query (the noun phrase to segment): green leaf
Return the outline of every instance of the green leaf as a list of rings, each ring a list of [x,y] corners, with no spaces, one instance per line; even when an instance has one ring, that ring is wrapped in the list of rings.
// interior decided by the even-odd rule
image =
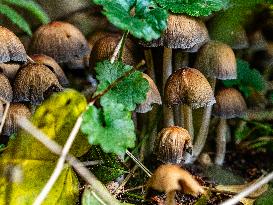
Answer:
[[[174,13],[182,13],[187,14],[191,16],[207,16],[211,14],[212,12],[227,8],[229,1],[230,0],[156,0],[157,3],[163,8],[171,11]]]
[[[272,184],[268,191],[263,194],[256,199],[254,203],[256,205],[272,205],[273,197],[273,191]]]
[[[39,20],[41,23],[45,24],[50,22],[50,19],[46,12],[43,9],[37,2],[30,0],[23,0],[17,1],[19,0],[3,0],[3,2],[7,4],[16,6],[24,9],[28,11],[29,13],[30,14]]]
[[[253,91],[263,91],[265,88],[265,81],[263,77],[258,70],[254,69],[251,69],[249,63],[246,61],[239,59],[237,59],[237,79],[231,80],[224,80],[223,83],[226,87],[230,87],[237,86],[240,90],[246,97],[250,95]]]
[[[117,104],[123,104],[127,110],[132,111],[136,108],[136,104],[142,103],[146,98],[146,94],[149,89],[149,84],[147,80],[142,77],[142,72],[136,71],[128,76],[121,82],[102,97],[101,100],[106,98]],[[113,82],[120,77],[124,75],[125,72],[130,70],[133,68],[120,62],[114,62],[112,65],[111,62],[106,60],[97,64],[95,69],[97,74],[97,79],[99,80],[99,84],[96,93],[97,94],[101,92],[107,88]]]
[[[90,168],[92,172],[98,179],[104,183],[115,180],[116,179],[122,175],[126,173],[124,167],[118,159],[116,155],[114,154],[104,153],[100,147],[98,146],[92,146],[91,150],[90,148],[90,153],[88,153],[89,159],[90,160],[102,160],[102,164],[95,165],[90,167]]]
[[[0,3],[0,14],[4,15],[5,16],[13,23],[29,35],[32,35],[32,32],[29,25],[21,15],[20,15],[14,10],[8,6],[4,4]]]
[[[127,148],[131,148],[134,147],[135,137],[133,120],[132,122],[131,117],[131,113],[125,109],[122,104],[117,104],[111,101],[106,98],[101,98],[101,104],[103,108],[99,109],[94,106],[90,106],[83,116],[83,122],[81,128],[82,132],[88,135],[88,139],[90,144],[95,145],[100,145],[104,152],[109,153],[114,153],[118,155],[124,154]]]
[[[144,39],[148,41],[159,38],[162,32],[167,26],[167,13],[164,9],[160,8],[155,4],[153,0],[106,0],[108,1],[102,0],[93,0],[94,3],[103,6],[103,14],[107,17],[109,21],[117,27],[125,31],[129,31],[135,37],[140,39]]]

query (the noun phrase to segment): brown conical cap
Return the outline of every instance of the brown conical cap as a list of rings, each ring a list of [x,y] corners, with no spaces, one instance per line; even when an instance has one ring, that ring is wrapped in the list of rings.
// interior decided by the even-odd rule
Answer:
[[[216,99],[216,104],[214,104],[213,109],[213,115],[221,117],[227,119],[231,118],[240,117],[244,115],[246,111],[247,107],[246,103],[241,93],[237,90],[233,88],[223,88],[217,92],[215,97]]]
[[[61,85],[66,86],[70,83],[69,82],[65,74],[62,69],[56,61],[52,58],[46,55],[42,54],[35,54],[30,56],[36,63],[40,63],[46,66],[53,72],[54,72],[58,79]]]
[[[74,26],[68,23],[56,21],[39,27],[37,31],[33,35],[29,48],[29,52],[32,54],[44,54],[53,58],[59,63],[71,61],[75,59],[79,59],[88,54],[90,50],[87,42],[81,31]]]
[[[109,35],[113,35],[112,33],[102,30],[98,30],[100,31],[96,31],[91,34],[88,38],[88,43],[91,50],[92,50],[93,47],[96,42],[102,38]]]
[[[18,70],[19,70],[20,66],[20,64],[8,63],[0,63],[0,72],[1,72],[11,81],[13,81]]]
[[[25,49],[23,45],[17,36],[12,32],[6,28],[1,26],[0,27],[0,63],[10,62],[14,62],[23,63],[27,61],[27,55]]]
[[[21,103],[11,103],[9,108],[8,112],[3,129],[3,130],[2,134],[5,135],[9,136],[14,133],[16,133],[18,129],[17,118],[24,117],[25,117],[29,118],[31,115],[31,113],[28,107],[25,105]]]
[[[30,101],[32,105],[37,105],[41,103],[45,99],[46,95],[48,95],[52,92],[57,92],[63,89],[54,73],[47,67],[45,65],[34,63],[26,65],[19,70],[16,76],[13,88],[14,88],[14,102],[19,102]]]
[[[148,190],[149,189],[153,189],[162,192],[168,193],[174,191],[180,191],[187,194],[191,194],[195,196],[196,196],[201,193],[205,193],[203,189],[200,185],[189,172],[183,169],[176,165],[166,164],[167,165],[162,165],[155,170],[155,171],[147,183]]]
[[[135,111],[139,113],[145,113],[150,111],[151,109],[152,111],[152,106],[153,104],[157,104],[161,105],[162,104],[161,97],[156,85],[152,79],[146,74],[142,73],[144,79],[145,78],[149,83],[149,88],[150,86],[148,93],[147,91],[146,99],[142,104],[138,105]]]
[[[165,163],[170,163],[179,164],[183,161],[183,157],[184,151],[187,151],[192,148],[191,136],[187,130],[177,126],[171,126],[173,127],[164,128],[160,131],[156,138],[155,143],[154,154],[156,155],[157,159]]]
[[[96,42],[92,49],[90,56],[90,66],[91,70],[94,68],[96,63],[100,61],[102,61],[108,59],[110,60],[113,54],[115,49],[119,42],[122,36],[118,35],[109,35],[102,38]],[[138,50],[134,44],[130,39],[127,39],[125,45],[123,49],[123,53],[122,58],[123,63],[133,66],[137,65],[140,61],[141,59]]]
[[[192,68],[183,68],[174,72],[168,79],[165,86],[165,94],[164,98],[167,105],[170,106],[178,104],[186,104],[192,107],[193,109],[212,105],[216,102],[213,93],[213,91],[209,83],[203,74],[199,70]]]
[[[201,72],[207,76],[223,80],[232,79],[236,79],[237,77],[237,72],[236,68],[237,68],[235,55],[232,49],[227,45],[223,43],[216,41],[210,41],[200,48],[198,52],[194,67],[201,71]]]
[[[8,79],[4,74],[0,73],[0,101],[7,102],[11,102],[13,97],[13,93],[11,85]]]

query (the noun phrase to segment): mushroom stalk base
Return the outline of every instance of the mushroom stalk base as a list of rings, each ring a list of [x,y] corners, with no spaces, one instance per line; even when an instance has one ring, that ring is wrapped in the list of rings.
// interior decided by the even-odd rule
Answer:
[[[176,201],[175,198],[176,191],[171,191],[166,194],[167,195],[166,199],[166,203],[164,204],[169,205],[176,205]]]
[[[220,120],[217,129],[216,146],[216,153],[215,164],[218,165],[222,165],[224,161],[226,150],[226,142],[227,124],[226,119],[220,118]]]
[[[172,49],[164,47],[163,60],[163,67],[162,78],[163,92],[164,94],[165,85],[168,78],[172,73]],[[172,109],[167,107],[167,106],[163,104],[163,108],[164,126],[166,127],[173,126],[174,124],[174,120],[173,111]]]

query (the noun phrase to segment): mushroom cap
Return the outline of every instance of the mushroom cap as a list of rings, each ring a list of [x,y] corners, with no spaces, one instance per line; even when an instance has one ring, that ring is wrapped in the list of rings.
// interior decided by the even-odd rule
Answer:
[[[29,52],[32,54],[44,54],[53,58],[59,63],[67,62],[72,60],[79,59],[88,54],[90,50],[87,42],[81,31],[74,26],[68,23],[64,22],[55,21],[40,27],[38,29],[33,35],[29,48]]]
[[[34,63],[25,66],[20,69],[17,73],[14,84],[14,102],[18,102],[29,101],[34,105],[38,105],[43,101],[45,97],[53,92],[61,91],[63,89],[54,73],[47,67],[45,65]]]
[[[238,26],[236,30],[232,33],[231,39],[232,39],[230,43],[228,44],[234,49],[244,49],[249,47],[248,39],[246,33],[246,32],[243,26]]]
[[[149,90],[146,95],[146,100],[144,102],[137,106],[137,108],[135,110],[136,112],[141,113],[145,113],[150,111],[151,109],[152,111],[152,106],[153,104],[157,104],[161,105],[162,103],[160,94],[155,83],[154,82],[147,74],[143,73],[142,75],[149,83]]]
[[[115,35],[108,35],[102,38],[95,43],[92,49],[90,56],[90,66],[91,70],[94,68],[96,63],[111,58],[113,54],[115,49],[119,42],[122,36],[118,35],[114,34]],[[141,58],[139,54],[139,51],[136,46],[131,39],[127,39],[124,46],[123,51],[122,59],[123,63],[133,66],[137,65],[140,62]]]
[[[46,55],[42,54],[35,54],[30,56],[36,63],[40,63],[48,67],[57,77],[61,85],[66,86],[70,83],[69,82],[65,74],[62,69],[56,61],[52,58]]]
[[[237,72],[236,68],[237,68],[235,55],[232,49],[227,45],[221,42],[215,41],[210,41],[200,48],[198,52],[194,67],[198,69],[204,74],[207,76],[215,78],[224,80],[229,79],[236,79],[237,77]]]
[[[166,164],[167,165],[162,165],[155,170],[155,171],[149,180],[148,179],[147,185],[148,189],[153,189],[158,191],[167,193],[169,192],[176,191],[180,191],[187,194],[191,194],[195,196],[199,194],[204,192],[204,190],[189,172],[183,169],[176,165]]]
[[[18,129],[17,118],[23,117],[23,116],[28,118],[31,116],[31,112],[27,106],[21,103],[11,103],[8,111],[4,126],[2,134],[5,135],[9,136],[14,133],[16,133]]]
[[[1,26],[0,27],[0,63],[10,62],[14,62],[23,63],[27,61],[27,55],[25,49],[23,45],[17,36],[12,32],[6,28]]]
[[[237,90],[233,88],[223,88],[217,92],[215,97],[216,99],[216,104],[214,104],[213,109],[213,114],[214,116],[218,116],[222,118],[227,119],[244,116],[243,115],[245,114],[247,107],[246,103],[241,93]]]
[[[253,51],[265,50],[267,46],[267,43],[265,37],[263,35],[261,30],[258,30],[248,35],[249,44],[249,48]]]
[[[20,64],[16,64],[12,63],[13,64],[7,63],[0,63],[0,72],[1,72],[11,81],[13,81],[16,75],[16,74],[20,67]]]
[[[166,104],[170,107],[177,104],[186,104],[195,109],[201,107],[209,106],[214,104],[215,100],[212,89],[209,83],[203,74],[199,70],[192,68],[183,68],[174,72],[168,79],[165,86],[164,97]]]
[[[91,34],[88,38],[88,43],[91,50],[92,50],[93,47],[96,42],[102,38],[109,35],[113,35],[114,34],[107,31],[101,30],[97,31],[96,31]]]
[[[0,101],[7,102],[11,102],[13,97],[13,93],[11,85],[8,79],[4,74],[0,73]]]
[[[204,23],[200,20],[196,18],[184,15],[178,15],[170,14],[168,18],[168,26],[164,33],[162,37],[149,43],[143,43],[145,46],[152,47],[164,46],[168,48],[176,49],[180,48],[188,52],[195,52],[205,43],[209,40],[208,31]]]
[[[192,148],[192,146],[191,137],[189,133],[186,129],[176,126],[172,126],[167,128],[163,128],[159,133],[155,141],[154,154],[156,155],[157,159],[165,163],[170,163],[179,164],[183,161],[183,157],[184,151],[186,151]]]

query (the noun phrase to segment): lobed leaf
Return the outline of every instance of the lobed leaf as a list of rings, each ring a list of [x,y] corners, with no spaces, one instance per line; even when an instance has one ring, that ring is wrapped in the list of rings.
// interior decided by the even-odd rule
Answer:
[[[94,3],[103,6],[103,13],[113,25],[125,31],[129,31],[135,37],[140,39],[144,39],[148,41],[159,38],[163,30],[165,30],[167,26],[167,12],[163,9],[158,7],[153,0],[106,0],[108,1],[102,0],[93,0]]]

